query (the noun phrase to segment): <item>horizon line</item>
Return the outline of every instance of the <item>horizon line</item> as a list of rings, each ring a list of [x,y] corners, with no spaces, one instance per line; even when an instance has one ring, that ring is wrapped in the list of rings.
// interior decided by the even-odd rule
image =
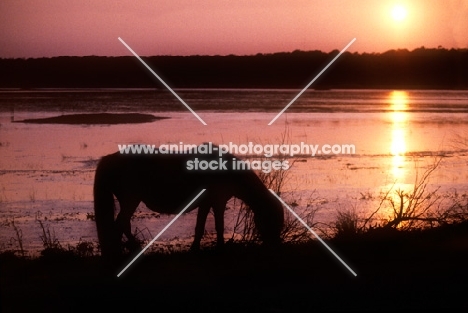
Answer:
[[[308,53],[313,52],[318,52],[328,54],[341,51],[338,49],[334,49],[330,51],[316,50],[306,50],[297,49],[290,51],[264,52],[259,52],[251,54],[178,54],[143,55],[142,57],[214,57],[244,57],[267,56],[278,54]],[[398,51],[412,52],[419,50],[442,50],[449,51],[453,50],[458,51],[468,51],[468,47],[464,48],[447,48],[439,45],[438,47],[431,47],[421,46],[411,50],[408,48],[394,48],[386,50],[382,52],[370,52],[364,51],[360,52],[356,51],[355,52],[347,51],[343,54],[374,55],[381,55],[390,52]],[[1,60],[22,59],[26,60],[33,59],[49,59],[65,57],[104,57],[108,58],[131,57],[128,55],[99,55],[90,54],[86,55],[61,55],[51,56],[11,57],[0,57]]]

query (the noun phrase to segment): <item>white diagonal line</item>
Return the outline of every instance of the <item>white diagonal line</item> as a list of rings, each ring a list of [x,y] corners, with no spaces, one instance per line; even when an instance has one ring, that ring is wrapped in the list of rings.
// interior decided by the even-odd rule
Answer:
[[[189,105],[187,105],[183,99],[179,97],[179,95],[172,90],[148,65],[124,42],[124,40],[119,37],[118,38],[120,42],[140,61],[160,82],[181,102],[193,115],[195,115],[202,124],[206,126],[207,125],[204,121],[196,112],[191,109]]]
[[[358,276],[357,275],[340,257],[322,240],[305,222],[287,205],[273,190],[269,189],[272,194],[293,214],[315,237],[336,257],[354,276]]]
[[[154,242],[183,214],[198,198],[206,189],[202,189],[201,191],[180,213],[173,219],[156,235],[154,239],[150,241],[142,251],[116,276],[119,277],[137,260]]]
[[[306,87],[302,89],[296,97],[290,101],[288,105],[280,112],[276,115],[276,117],[272,119],[268,125],[269,126],[273,124],[289,107],[291,105],[311,86],[313,82],[319,78],[328,68],[330,66],[335,62],[338,57],[345,52],[356,39],[357,38],[353,38],[348,44],[345,48],[344,47],[336,57],[331,61],[325,67]]]

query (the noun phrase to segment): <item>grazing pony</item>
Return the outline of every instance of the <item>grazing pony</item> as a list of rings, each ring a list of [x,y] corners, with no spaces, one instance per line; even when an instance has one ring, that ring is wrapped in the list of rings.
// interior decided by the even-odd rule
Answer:
[[[186,211],[198,208],[198,212],[192,249],[198,249],[203,235],[207,216],[211,207],[214,213],[217,236],[217,245],[224,244],[224,213],[227,201],[233,197],[240,199],[247,204],[254,214],[254,221],[261,239],[266,245],[279,243],[284,220],[282,204],[271,193],[252,170],[233,170],[232,161],[239,161],[234,155],[226,153],[221,157],[216,153],[199,153],[198,149],[196,153],[165,154],[156,152],[152,154],[122,154],[118,152],[103,157],[97,166],[94,184],[94,204],[95,218],[102,255],[110,257],[120,255],[123,233],[127,237],[128,243],[136,249],[138,245],[131,231],[130,219],[141,201],[151,210],[165,214],[177,214],[203,189],[207,189]],[[114,218],[114,195],[120,204],[120,210],[115,220]],[[194,169],[198,159],[198,165],[211,165],[211,169]]]

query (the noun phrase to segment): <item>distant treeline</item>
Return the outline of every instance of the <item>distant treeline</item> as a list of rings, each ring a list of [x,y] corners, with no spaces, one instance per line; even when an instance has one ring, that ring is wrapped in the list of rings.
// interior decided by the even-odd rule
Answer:
[[[302,88],[339,52],[303,51],[297,50],[289,53],[260,54],[248,56],[162,56],[144,57],[145,62],[173,88]],[[419,48],[412,51],[404,50],[393,50],[383,53],[344,53],[310,88],[377,88],[468,89],[468,49],[431,49]],[[95,56],[77,57],[63,56],[63,57],[28,59],[0,59],[0,88],[155,88],[165,88],[134,56],[116,57],[101,57]]]

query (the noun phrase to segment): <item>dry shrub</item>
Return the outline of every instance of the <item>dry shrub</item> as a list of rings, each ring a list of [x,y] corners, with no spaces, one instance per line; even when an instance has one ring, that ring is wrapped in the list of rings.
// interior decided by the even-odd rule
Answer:
[[[359,225],[359,217],[357,213],[355,207],[345,210],[338,210],[337,212],[336,219],[334,223],[335,237],[338,238],[348,238],[353,237],[362,232],[362,226]]]

